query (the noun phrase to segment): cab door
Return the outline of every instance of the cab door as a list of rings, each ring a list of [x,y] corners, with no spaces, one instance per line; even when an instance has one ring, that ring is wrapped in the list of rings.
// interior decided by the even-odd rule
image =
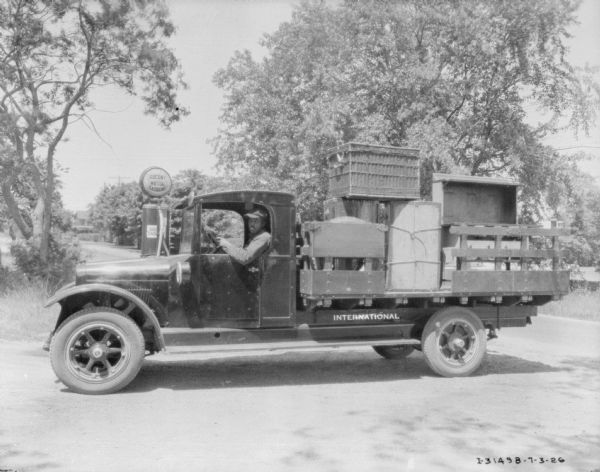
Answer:
[[[246,268],[232,261],[229,255],[223,254],[200,254],[192,257],[190,261],[191,273],[191,279],[197,304],[197,315],[204,326],[245,327],[250,328],[259,326],[259,307],[260,293],[249,278]]]
[[[292,207],[277,206],[270,208],[272,242],[270,251],[267,256],[265,273],[260,288],[260,327],[276,327],[293,326],[295,322],[296,290],[296,270],[295,237],[294,229],[295,225],[295,212]]]
[[[271,234],[271,248],[265,255],[264,272],[258,273],[232,260],[229,255],[215,252],[216,248],[208,246],[201,240],[197,241],[195,255],[190,258],[191,278],[194,295],[195,317],[199,325],[247,328],[292,326],[295,318],[295,277],[296,273],[294,224],[295,216],[293,208],[261,205],[269,214],[268,230]],[[230,241],[237,240],[240,246],[248,235],[244,233],[244,223],[241,219],[241,230]],[[241,212],[237,210],[237,215],[241,218]]]

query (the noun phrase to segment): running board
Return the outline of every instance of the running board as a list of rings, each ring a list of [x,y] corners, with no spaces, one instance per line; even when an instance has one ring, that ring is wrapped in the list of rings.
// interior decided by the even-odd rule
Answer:
[[[409,345],[417,346],[421,344],[419,340],[413,339],[400,338],[396,339],[368,340],[356,340],[318,341],[310,340],[294,341],[272,342],[262,342],[242,344],[199,345],[175,346],[167,346],[166,350],[166,354],[199,353],[230,352],[236,352],[265,350],[269,351],[280,350],[288,350],[311,349],[368,346]]]

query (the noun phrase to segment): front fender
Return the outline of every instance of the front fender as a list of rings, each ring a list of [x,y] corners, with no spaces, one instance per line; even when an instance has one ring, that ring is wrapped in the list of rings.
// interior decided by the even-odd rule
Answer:
[[[154,330],[154,335],[157,346],[160,350],[165,348],[164,338],[161,331],[159,322],[156,316],[147,304],[137,296],[123,288],[101,283],[94,283],[82,285],[69,285],[61,289],[48,299],[45,305],[47,307],[67,299],[71,296],[94,292],[108,293],[119,296],[135,304],[142,312],[146,320],[150,322]]]

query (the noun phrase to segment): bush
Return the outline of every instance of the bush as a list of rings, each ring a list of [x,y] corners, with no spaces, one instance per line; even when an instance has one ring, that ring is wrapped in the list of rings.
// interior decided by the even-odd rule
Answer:
[[[571,292],[561,300],[552,302],[540,307],[540,313],[553,316],[557,316],[592,321],[600,321],[600,314],[597,309],[600,303],[600,292],[593,292],[585,290],[577,290]]]
[[[28,279],[21,271],[17,270],[13,270],[6,267],[0,266],[0,295],[13,291],[19,288],[28,283]]]
[[[68,239],[64,236],[59,239],[50,237],[48,261],[45,263],[42,262],[39,249],[30,241],[17,240],[11,246],[11,254],[14,258],[15,264],[19,270],[31,280],[36,279],[46,281],[49,287],[55,287],[73,279],[76,265],[80,257],[80,249],[76,240]]]

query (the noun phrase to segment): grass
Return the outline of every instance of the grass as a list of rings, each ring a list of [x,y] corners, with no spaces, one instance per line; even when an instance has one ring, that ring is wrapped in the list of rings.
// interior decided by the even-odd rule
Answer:
[[[7,234],[0,231],[0,339],[23,340],[44,340],[54,327],[60,307],[56,305],[45,309],[44,305],[49,293],[48,285],[42,282],[30,281],[15,268],[10,252],[11,239]],[[119,247],[101,245],[97,247],[88,248],[87,258],[92,261],[119,258]],[[130,251],[121,251],[128,257],[133,257]],[[139,257],[139,252],[135,252],[135,257]]]
[[[41,283],[23,281],[19,286],[4,289],[0,294],[0,338],[18,340],[43,340],[54,327],[58,314],[59,309],[58,305],[48,308],[43,306],[47,297],[46,287]]]
[[[547,304],[540,308],[540,313],[554,316],[593,321],[600,321],[600,292],[578,290],[572,292],[561,300]]]

